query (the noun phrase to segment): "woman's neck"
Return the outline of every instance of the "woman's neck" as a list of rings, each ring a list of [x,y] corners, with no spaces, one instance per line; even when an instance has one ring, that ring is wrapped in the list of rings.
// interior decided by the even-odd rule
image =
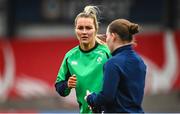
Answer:
[[[80,45],[81,49],[85,51],[87,51],[91,49],[95,46],[95,42],[93,42],[88,44],[80,43]]]
[[[128,45],[132,45],[134,43],[132,42],[125,42],[127,43],[114,44],[114,48],[113,51],[114,51],[118,48]]]

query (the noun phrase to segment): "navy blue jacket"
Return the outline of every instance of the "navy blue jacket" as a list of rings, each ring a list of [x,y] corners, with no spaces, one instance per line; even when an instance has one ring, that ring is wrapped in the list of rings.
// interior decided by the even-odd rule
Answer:
[[[144,93],[145,81],[146,70],[146,66],[140,56],[133,50],[131,45],[126,45],[115,50],[112,54],[112,58],[110,58],[104,66],[104,81],[103,88],[101,92],[97,94],[93,93],[87,97],[87,101],[90,106],[95,107],[101,107],[104,112],[122,112],[139,113],[144,112],[141,106],[143,98]]]

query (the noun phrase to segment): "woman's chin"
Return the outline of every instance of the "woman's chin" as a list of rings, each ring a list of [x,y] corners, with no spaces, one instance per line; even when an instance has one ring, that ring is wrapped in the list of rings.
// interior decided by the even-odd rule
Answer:
[[[87,41],[81,41],[82,44],[89,44],[89,42]]]

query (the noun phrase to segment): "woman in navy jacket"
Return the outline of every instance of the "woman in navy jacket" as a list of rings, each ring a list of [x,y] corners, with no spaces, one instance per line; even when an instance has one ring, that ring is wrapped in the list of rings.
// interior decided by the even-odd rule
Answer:
[[[112,54],[112,58],[110,58],[104,66],[104,79],[103,88],[101,92],[99,93],[94,93],[88,94],[85,98],[90,107],[95,108],[100,108],[106,113],[112,112],[135,113],[140,113],[144,112],[141,105],[143,100],[145,83],[146,70],[146,66],[141,58],[134,50],[132,46],[133,42],[133,35],[139,32],[139,28],[138,24],[136,24],[124,19],[117,19],[110,23],[108,26],[106,33],[107,38],[106,39],[107,44]]]

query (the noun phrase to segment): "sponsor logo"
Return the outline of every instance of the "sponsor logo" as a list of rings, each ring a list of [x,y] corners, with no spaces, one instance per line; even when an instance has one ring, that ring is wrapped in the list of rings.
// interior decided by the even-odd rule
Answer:
[[[72,61],[71,64],[73,65],[77,65],[78,64],[77,61]]]

